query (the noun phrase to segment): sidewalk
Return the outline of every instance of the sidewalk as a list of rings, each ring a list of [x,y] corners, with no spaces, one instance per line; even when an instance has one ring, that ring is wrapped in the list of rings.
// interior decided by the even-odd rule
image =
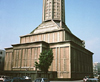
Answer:
[[[49,81],[52,82],[83,82],[83,80],[77,80],[75,81]],[[33,80],[32,82],[34,82]]]
[[[77,80],[75,81],[49,81],[52,82],[83,82],[83,80]]]

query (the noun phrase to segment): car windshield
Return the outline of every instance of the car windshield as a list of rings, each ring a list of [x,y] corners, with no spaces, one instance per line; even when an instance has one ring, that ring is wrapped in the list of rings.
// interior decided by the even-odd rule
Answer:
[[[36,80],[34,81],[36,82],[48,82],[48,79],[38,79]]]
[[[41,82],[41,79],[39,79],[34,82]]]
[[[93,80],[89,80],[86,82],[97,82],[99,81]]]
[[[87,82],[98,82],[98,80],[96,79],[88,79]]]
[[[21,80],[21,82],[32,82],[31,79],[24,79],[26,80]]]

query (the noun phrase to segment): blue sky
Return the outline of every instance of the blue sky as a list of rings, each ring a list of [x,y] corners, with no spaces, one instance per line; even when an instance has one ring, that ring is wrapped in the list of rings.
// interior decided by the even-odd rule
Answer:
[[[20,38],[19,36],[28,34],[40,24],[41,24],[42,20],[42,1],[44,0],[0,0],[0,49],[3,49],[11,46],[11,44],[16,44],[20,42]],[[65,0],[66,22],[67,25],[73,34],[80,38],[81,40],[85,40],[86,48],[94,53],[93,57],[93,61],[96,62],[100,62],[100,31],[100,0]]]

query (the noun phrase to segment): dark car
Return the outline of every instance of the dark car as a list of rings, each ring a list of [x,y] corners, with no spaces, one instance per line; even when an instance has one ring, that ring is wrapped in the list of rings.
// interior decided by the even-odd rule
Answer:
[[[33,82],[51,82],[47,79],[49,78],[38,78]]]
[[[10,81],[13,82],[21,82],[21,78],[19,77],[15,77]]]
[[[21,82],[32,82],[31,78],[27,76],[23,76],[21,79]]]
[[[27,76],[23,76],[25,77],[15,77],[10,81],[13,82],[32,82],[31,78]]]

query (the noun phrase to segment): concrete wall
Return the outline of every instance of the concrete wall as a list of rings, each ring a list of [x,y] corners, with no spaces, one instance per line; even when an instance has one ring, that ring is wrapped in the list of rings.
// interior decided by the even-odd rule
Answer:
[[[20,38],[20,43],[25,43],[39,41],[44,41],[49,43],[56,42],[64,41],[64,37],[62,36],[64,36],[64,32],[62,31],[58,32],[54,32],[41,34],[35,34],[24,36]]]
[[[70,68],[71,70],[70,65],[71,65],[70,62],[70,44],[66,43],[60,43],[56,44],[51,44],[50,47],[51,49],[52,47],[54,58],[53,62],[49,70],[52,71],[57,71],[58,76],[56,77],[61,78],[71,78],[70,73],[71,75],[71,71]]]
[[[6,58],[5,65],[5,70],[21,71],[30,70],[28,71],[34,70],[35,72],[35,66],[34,68],[35,64],[34,66],[35,61],[38,61],[39,56],[42,50],[43,51],[45,49],[49,48],[48,44],[46,43],[42,44],[42,43],[35,44],[37,43],[31,43],[29,44],[23,44],[13,45],[13,50],[11,49],[6,49],[6,55],[5,60]],[[54,58],[53,62],[49,70],[50,71],[57,71],[58,75],[56,76],[59,78],[71,78],[70,73],[71,73],[70,62],[70,50],[69,45],[71,44],[67,43],[59,43],[61,44],[57,43],[58,44],[54,43],[56,44],[50,44],[50,48],[52,48],[53,52]]]
[[[0,71],[3,71],[4,69],[4,64],[5,52],[4,50],[0,50]]]
[[[25,69],[31,70],[35,70],[35,66],[34,68],[35,64],[34,66],[36,60],[37,62],[39,57],[39,56],[42,51],[43,46],[45,48],[49,46],[47,45],[49,44],[45,43],[40,42],[42,43],[38,42],[40,43],[35,42],[37,43],[22,44],[19,44],[13,45],[13,48],[10,48],[6,49],[5,64],[5,70],[27,70]]]
[[[72,78],[81,78],[85,76],[88,76],[93,77],[93,63],[92,65],[93,61],[93,58],[92,57],[93,53],[90,52],[84,48],[83,48],[79,46],[77,46],[71,45],[71,74]]]
[[[33,34],[20,37],[20,43],[25,43],[39,41],[44,41],[48,43],[59,42],[69,40],[74,42],[81,46],[82,46],[82,40],[81,40],[74,35],[68,32],[63,30],[64,31],[59,31],[47,33],[41,34]]]
[[[8,48],[10,49],[6,49],[5,60],[4,66],[4,70],[11,70],[12,68],[12,63],[13,57],[12,59],[13,53],[13,48]]]
[[[64,31],[65,33],[64,32],[65,36],[65,40],[70,40],[76,43],[81,46],[82,46],[82,41],[74,35],[68,32]]]

